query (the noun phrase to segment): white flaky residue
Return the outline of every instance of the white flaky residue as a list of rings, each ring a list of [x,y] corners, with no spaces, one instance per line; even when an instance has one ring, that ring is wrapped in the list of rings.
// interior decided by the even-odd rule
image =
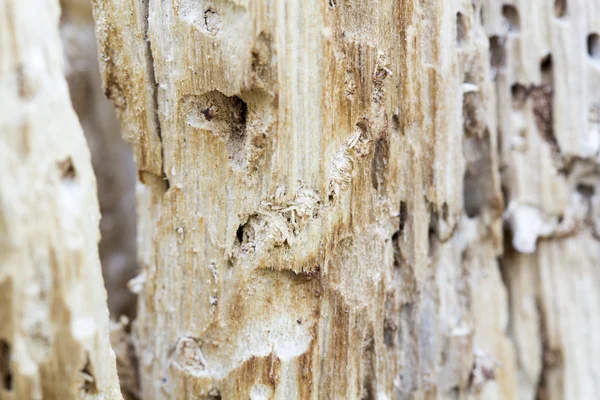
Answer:
[[[96,333],[97,327],[95,320],[91,317],[79,317],[73,321],[71,326],[72,332],[73,337],[79,339],[86,339],[92,337]]]
[[[479,89],[477,85],[470,83],[463,83],[461,86],[463,93],[468,93],[479,92]]]
[[[514,248],[521,253],[533,253],[536,248],[537,237],[549,235],[554,230],[554,225],[545,221],[542,214],[539,209],[533,206],[525,204],[519,204],[511,201],[505,213],[504,217],[508,222],[513,233],[512,243]]]
[[[146,277],[145,272],[140,273],[140,274],[128,281],[127,286],[129,290],[130,291],[135,294],[139,294],[142,290],[146,280]]]
[[[273,392],[271,388],[265,385],[259,384],[255,384],[252,388],[250,395],[250,400],[267,400],[272,398],[273,394]]]

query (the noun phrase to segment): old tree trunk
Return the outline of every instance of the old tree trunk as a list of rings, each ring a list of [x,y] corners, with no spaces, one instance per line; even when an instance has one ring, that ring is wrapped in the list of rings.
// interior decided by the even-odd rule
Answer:
[[[309,1],[121,1],[95,0],[95,15],[105,90],[118,109],[128,140],[134,145],[139,173],[139,255],[142,271],[132,286],[141,293],[135,335],[143,395],[147,398],[375,398],[600,399],[600,368],[594,355],[600,350],[598,211],[598,152],[600,148],[600,3],[596,1],[533,1],[455,0],[442,2],[313,0]]]
[[[126,139],[134,145],[138,172],[138,258],[142,270],[129,286],[140,295],[134,332],[142,399],[600,399],[600,245],[600,0],[453,0],[439,1],[395,0],[93,0],[104,89],[117,108]],[[69,102],[61,68],[56,2],[0,0],[0,90],[3,107],[0,120],[0,399],[53,398],[117,398],[114,356],[108,345],[107,315],[96,249],[98,219],[89,157]]]

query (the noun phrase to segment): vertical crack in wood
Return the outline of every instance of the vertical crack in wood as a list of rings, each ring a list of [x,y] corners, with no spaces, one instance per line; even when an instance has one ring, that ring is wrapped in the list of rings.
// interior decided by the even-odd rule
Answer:
[[[152,88],[152,108],[156,133],[160,143],[161,165],[161,177],[165,182],[167,191],[170,187],[170,182],[165,170],[165,152],[162,134],[162,130],[160,116],[158,95],[159,85],[157,80],[155,64],[152,47],[152,42],[149,35],[150,25],[150,0],[142,0],[145,6],[144,9],[144,19],[145,23],[144,30],[144,38],[146,49],[145,53],[147,56],[147,72]]]

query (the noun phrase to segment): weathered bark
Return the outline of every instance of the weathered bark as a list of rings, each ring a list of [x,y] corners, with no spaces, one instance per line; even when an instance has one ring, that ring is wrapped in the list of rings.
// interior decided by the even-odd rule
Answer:
[[[126,284],[136,273],[135,231],[136,227],[135,200],[135,167],[129,146],[122,139],[118,122],[112,104],[104,97],[98,66],[94,24],[90,0],[61,0],[61,9],[60,33],[63,41],[65,56],[65,71],[73,105],[84,131],[92,156],[92,163],[97,180],[101,219],[100,223],[101,241],[99,245],[99,251],[105,283],[108,293],[108,306],[113,319],[117,319],[124,314],[131,318],[135,315],[135,297],[127,288]]]
[[[105,91],[116,105],[128,140],[134,145],[139,171],[139,258],[144,271],[132,284],[140,293],[136,335],[143,394],[149,398],[527,398],[598,398],[598,363],[589,355],[599,348],[597,307],[600,279],[593,266],[600,254],[594,237],[598,146],[598,38],[588,31],[599,23],[599,2],[478,1],[289,1],[95,0],[95,13]],[[511,232],[503,234],[503,215]]]
[[[62,67],[62,51],[58,30],[60,10],[56,1],[0,0],[0,97],[2,101],[0,122],[0,399],[24,399],[121,398],[115,366],[115,357],[109,342],[108,312],[97,248],[99,216],[94,177],[83,133],[71,105]]]

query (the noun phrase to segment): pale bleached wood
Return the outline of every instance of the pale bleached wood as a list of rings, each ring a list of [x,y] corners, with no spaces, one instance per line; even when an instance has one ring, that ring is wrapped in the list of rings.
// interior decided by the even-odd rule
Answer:
[[[115,365],[115,357],[109,342],[108,313],[97,248],[99,216],[94,177],[84,136],[72,108],[63,72],[63,55],[58,30],[60,10],[57,1],[1,0],[0,5],[0,97],[3,101],[0,118],[0,399],[121,399]]]
[[[510,294],[510,333],[518,350],[519,399],[600,399],[600,362],[591,355],[600,351],[600,314],[600,274],[597,267],[600,261],[600,245],[597,234],[600,139],[600,61],[593,48],[588,49],[588,37],[600,31],[600,2],[565,0],[550,2],[513,1],[505,3],[487,0],[484,9],[486,31],[492,38],[492,52],[495,56],[494,74],[496,85],[499,128],[501,133],[503,181],[507,204],[506,218],[511,231],[508,238],[517,254],[507,246],[503,264]]]

